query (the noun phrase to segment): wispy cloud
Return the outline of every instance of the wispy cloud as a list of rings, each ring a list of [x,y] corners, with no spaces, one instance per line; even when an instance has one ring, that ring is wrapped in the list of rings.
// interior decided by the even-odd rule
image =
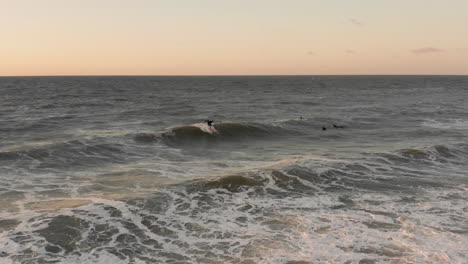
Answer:
[[[422,47],[424,48],[420,48],[411,50],[411,52],[415,53],[416,54],[426,54],[437,53],[444,52],[444,50],[438,48],[432,47]]]
[[[349,49],[345,51],[347,54],[354,54],[357,52],[355,50],[351,50]]]
[[[365,23],[357,19],[353,18],[349,18],[348,21],[352,24],[356,26],[361,27],[365,25]]]
[[[310,55],[316,55],[316,53],[312,51],[308,51],[307,54]]]

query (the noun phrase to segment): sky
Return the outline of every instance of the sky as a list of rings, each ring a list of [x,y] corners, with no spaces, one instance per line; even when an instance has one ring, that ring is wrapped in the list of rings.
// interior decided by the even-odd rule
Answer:
[[[43,75],[253,75],[392,74],[445,74],[468,75],[468,0],[226,0],[0,0],[0,76]]]

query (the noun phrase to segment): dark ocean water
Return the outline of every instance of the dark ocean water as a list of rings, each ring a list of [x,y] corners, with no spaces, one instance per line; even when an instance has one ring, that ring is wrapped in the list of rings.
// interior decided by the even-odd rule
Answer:
[[[468,257],[468,76],[281,76],[221,77],[0,77],[0,263],[333,263],[467,263]],[[215,120],[213,132],[202,122],[207,119]]]

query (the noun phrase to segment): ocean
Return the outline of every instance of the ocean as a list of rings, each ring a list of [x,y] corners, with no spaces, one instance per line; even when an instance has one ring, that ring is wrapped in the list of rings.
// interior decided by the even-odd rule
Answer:
[[[0,77],[0,263],[291,263],[468,263],[468,76],[101,76],[78,77]],[[211,129],[204,121],[208,119],[215,121]]]

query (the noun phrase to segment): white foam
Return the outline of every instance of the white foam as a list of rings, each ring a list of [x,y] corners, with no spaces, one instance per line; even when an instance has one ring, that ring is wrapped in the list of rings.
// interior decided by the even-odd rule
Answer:
[[[358,262],[363,259],[373,259],[379,262],[428,263],[462,263],[467,258],[464,254],[468,240],[466,236],[448,231],[448,229],[456,229],[461,222],[454,222],[453,216],[467,217],[463,213],[464,201],[468,200],[468,194],[464,188],[457,190],[428,190],[423,200],[412,203],[401,202],[404,195],[350,192],[349,197],[357,206],[340,209],[331,208],[341,205],[340,194],[321,194],[316,196],[286,197],[279,199],[268,196],[255,196],[251,190],[234,194],[222,193],[216,189],[211,190],[206,194],[213,198],[211,207],[199,210],[205,204],[196,197],[201,194],[183,193],[179,194],[166,190],[166,194],[172,197],[169,207],[161,215],[156,215],[160,222],[167,222],[166,227],[177,233],[177,240],[186,243],[188,247],[181,247],[167,239],[151,232],[142,222],[142,216],[153,213],[129,205],[123,202],[96,198],[93,203],[79,208],[83,214],[63,209],[60,214],[73,215],[95,224],[109,224],[119,229],[119,234],[132,232],[124,227],[119,220],[123,219],[134,224],[148,236],[163,243],[163,251],[176,253],[186,256],[195,253],[188,253],[186,249],[203,250],[208,247],[212,253],[221,258],[229,256],[240,260],[249,258],[257,263],[282,263],[293,260],[302,261],[342,263],[349,261]],[[95,254],[82,253],[80,257],[69,255],[64,258],[63,263],[128,263],[105,251],[100,251]],[[2,249],[9,253],[17,252],[32,245],[32,243],[21,245],[13,243],[4,246],[11,241],[3,234],[0,238]],[[26,221],[17,229],[26,233],[45,227],[43,220],[38,220],[31,222]],[[109,205],[119,210],[123,215],[116,220],[98,204]],[[183,228],[187,224],[199,226],[200,230],[196,232]],[[225,250],[220,250],[215,247],[221,243],[234,245]],[[189,205],[185,210],[180,210],[179,206],[185,203]],[[242,217],[247,219],[245,223],[236,221]],[[278,188],[268,183],[266,188]],[[440,197],[460,197],[455,200]],[[113,247],[118,246],[113,242],[106,246]],[[232,234],[224,237],[215,234]],[[436,207],[444,210],[435,212]],[[246,206],[251,209],[241,209]]]
[[[442,121],[433,119],[428,119],[424,121],[423,121],[422,125],[428,127],[440,129],[453,129],[468,130],[468,120],[458,119],[450,119]]]
[[[204,123],[198,123],[190,125],[191,126],[199,128],[200,130],[207,133],[212,134],[218,133],[214,126],[209,126],[208,124]]]
[[[316,173],[325,173],[330,170],[340,171],[352,177],[354,172],[346,171],[346,166],[355,164],[355,161],[331,160],[313,156],[306,159],[299,157],[288,158],[272,163],[251,163],[259,169],[251,172],[267,181],[260,187],[264,193],[259,195],[254,188],[232,194],[223,188],[191,193],[183,189],[162,189],[157,192],[168,196],[167,208],[157,213],[120,201],[91,197],[92,203],[79,207],[79,210],[65,209],[47,214],[51,216],[62,214],[79,217],[93,225],[107,224],[119,230],[107,247],[117,248],[116,235],[133,233],[121,222],[126,221],[132,223],[148,237],[162,243],[163,252],[188,256],[193,261],[200,257],[196,252],[209,252],[217,262],[232,258],[240,261],[249,259],[257,263],[284,263],[291,260],[324,263],[358,262],[363,259],[372,259],[379,262],[418,263],[462,263],[466,258],[466,248],[468,237],[461,232],[467,216],[465,210],[468,194],[466,186],[459,186],[455,189],[417,189],[421,194],[415,195],[392,193],[367,192],[350,188],[348,192],[324,192],[323,187],[296,176],[298,180],[316,193],[304,195],[299,191],[284,190],[270,174],[272,170],[293,164],[305,167]],[[23,207],[19,217],[23,221],[14,229],[33,236],[32,241],[21,245],[9,244],[6,253],[14,254],[29,246],[40,252],[44,251],[40,244],[43,239],[33,231],[47,226],[47,218]],[[67,255],[63,263],[104,263],[108,261],[115,263],[126,262],[98,247],[93,254],[84,251],[80,257]],[[371,158],[360,164],[369,170],[375,178],[395,177],[393,169],[411,169],[380,163]],[[158,223],[166,223],[162,225],[176,234],[169,238],[155,233],[142,223],[146,216],[158,219]],[[114,207],[122,213],[121,217],[111,216],[102,204]],[[0,237],[0,246],[5,246],[10,239],[5,232]],[[269,191],[289,194],[284,196],[269,195]],[[352,201],[351,205],[342,203],[343,197]],[[201,167],[196,163],[187,163],[189,167]],[[416,171],[410,170],[407,174],[417,176]],[[82,234],[84,240],[91,229]],[[379,172],[378,168],[386,168],[385,172]],[[218,246],[223,244],[229,246],[223,249]],[[343,184],[338,180],[334,185]],[[189,226],[197,226],[193,230]]]

